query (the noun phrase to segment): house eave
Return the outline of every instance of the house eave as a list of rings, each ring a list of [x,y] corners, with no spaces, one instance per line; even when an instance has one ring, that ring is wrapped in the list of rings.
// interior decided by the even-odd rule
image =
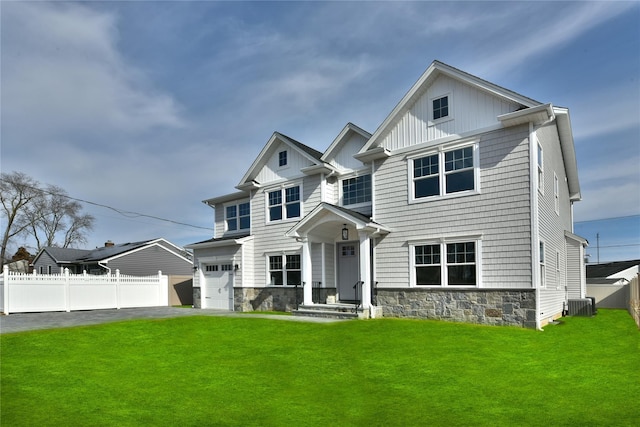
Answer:
[[[364,163],[370,162],[374,160],[384,159],[391,156],[391,152],[387,149],[383,147],[375,147],[364,152],[358,153],[354,155],[354,158]]]
[[[543,123],[555,117],[552,104],[544,104],[537,106],[524,109],[509,113],[503,114],[496,117],[502,123],[504,127],[510,127],[530,123],[538,125]]]
[[[240,236],[236,238],[220,239],[212,239],[207,241],[190,244],[185,246],[186,249],[199,249],[216,248],[230,246],[234,246],[241,245],[253,239],[253,234],[248,236]]]
[[[213,207],[217,204],[224,203],[235,200],[239,200],[245,198],[247,198],[251,195],[246,191],[237,192],[224,195],[204,200],[202,202],[212,207]]]
[[[327,174],[338,171],[330,165],[326,163],[320,164],[314,165],[300,169],[300,171],[306,175],[314,175],[322,173]]]

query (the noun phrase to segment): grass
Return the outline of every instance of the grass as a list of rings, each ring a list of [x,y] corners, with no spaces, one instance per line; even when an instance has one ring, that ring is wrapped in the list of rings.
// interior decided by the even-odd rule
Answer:
[[[255,318],[197,317],[135,321],[76,328],[0,335],[2,364],[0,423],[4,426],[59,426],[63,425],[122,426],[253,426],[362,426],[503,426],[637,425],[640,414],[640,333],[626,311],[601,309],[595,318],[566,318],[561,325],[548,325],[543,332],[504,327],[491,327],[428,321],[389,319],[322,324]]]

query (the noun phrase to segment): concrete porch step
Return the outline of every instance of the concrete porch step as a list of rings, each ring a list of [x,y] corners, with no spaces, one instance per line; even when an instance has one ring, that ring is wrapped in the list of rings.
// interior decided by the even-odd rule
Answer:
[[[356,313],[356,305],[352,304],[342,304],[338,303],[336,304],[324,304],[302,305],[296,310],[293,310],[292,315],[297,316],[318,317],[344,319],[356,319],[362,317],[363,313],[360,307]]]

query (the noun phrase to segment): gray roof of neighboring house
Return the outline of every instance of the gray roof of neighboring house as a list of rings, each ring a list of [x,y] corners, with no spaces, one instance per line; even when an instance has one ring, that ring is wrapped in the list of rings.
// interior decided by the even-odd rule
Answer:
[[[623,271],[632,267],[640,265],[640,260],[631,260],[627,261],[622,261],[605,263],[597,264],[586,264],[586,278],[605,278],[617,273]]]
[[[45,251],[58,263],[66,263],[73,262],[80,257],[84,256],[91,252],[91,250],[68,248],[46,247],[42,249]]]
[[[160,239],[152,239],[143,241],[120,244],[102,247],[91,250],[66,248],[48,247],[42,248],[58,263],[85,263],[96,262],[110,258],[145,246]]]

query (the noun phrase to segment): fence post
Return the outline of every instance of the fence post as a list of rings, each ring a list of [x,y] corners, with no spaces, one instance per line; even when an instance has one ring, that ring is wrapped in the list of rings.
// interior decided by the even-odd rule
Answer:
[[[158,284],[159,299],[158,301],[160,306],[169,306],[168,295],[168,276],[163,276],[161,271],[159,269],[158,274],[159,283]]]
[[[65,306],[66,312],[70,312],[70,298],[71,300],[70,293],[70,283],[69,270],[68,268],[64,268],[63,272],[65,279],[64,283],[65,295]]]
[[[120,309],[121,307],[120,301],[121,297],[120,286],[120,270],[116,268],[115,278],[116,298],[116,309]],[[113,276],[110,275],[110,278],[113,279]]]
[[[5,315],[9,315],[9,287],[10,283],[9,276],[9,268],[7,264],[6,263],[3,267],[4,284],[3,291],[3,296],[4,300],[3,307],[3,311]]]

